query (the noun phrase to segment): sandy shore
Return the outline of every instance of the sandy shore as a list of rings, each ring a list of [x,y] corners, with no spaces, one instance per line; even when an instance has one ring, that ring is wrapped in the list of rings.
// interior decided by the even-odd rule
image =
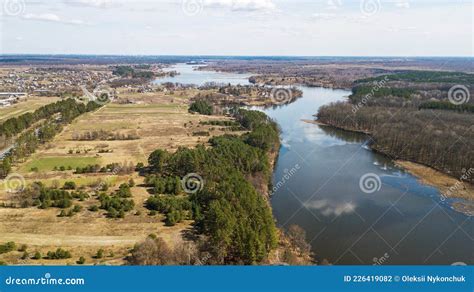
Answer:
[[[419,178],[420,182],[427,185],[433,186],[439,189],[441,198],[459,198],[465,200],[452,203],[452,208],[469,216],[474,216],[474,185],[460,180],[426,166],[408,161],[398,160],[394,162],[415,176]],[[474,174],[474,169],[471,168],[466,174]]]

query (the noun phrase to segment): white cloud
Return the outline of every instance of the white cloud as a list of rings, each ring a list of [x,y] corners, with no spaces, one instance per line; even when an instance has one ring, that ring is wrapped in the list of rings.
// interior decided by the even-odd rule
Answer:
[[[28,20],[42,21],[49,22],[54,22],[67,24],[80,25],[85,23],[81,20],[74,19],[68,20],[63,19],[58,16],[58,15],[51,13],[35,14],[29,13],[22,16],[23,19]]]
[[[311,17],[317,20],[326,20],[331,19],[336,17],[336,14],[332,13],[314,13]]]
[[[71,53],[162,54],[271,55],[378,55],[410,56],[414,55],[433,56],[472,56],[472,3],[445,0],[435,1],[431,4],[409,1],[410,9],[397,8],[394,0],[381,0],[383,7],[376,15],[364,19],[357,1],[343,0],[338,10],[327,9],[328,0],[298,0],[294,1],[278,0],[268,1],[194,0],[201,4],[203,13],[191,18],[183,14],[182,0],[142,0],[138,1],[118,0],[112,2],[121,4],[120,8],[100,9],[111,2],[75,0],[69,5],[60,0],[25,0],[28,4],[25,10],[26,18],[9,16],[3,17],[4,24],[1,36],[13,41],[3,43],[3,52],[36,52],[40,53],[57,52]],[[326,146],[340,143],[336,138],[328,143],[323,143],[317,130],[303,136],[290,138],[295,139],[314,139],[315,144]],[[77,30],[72,34],[64,26],[73,24],[90,25],[89,29]],[[32,40],[39,34],[45,40],[40,45]],[[19,34],[25,39],[21,42],[14,40]],[[134,41],[129,41],[124,36],[126,32]],[[93,39],[95,42],[80,42],[84,39]],[[164,37],[165,33],[180,37]],[[46,25],[38,25],[41,21],[48,21]],[[250,12],[236,11],[232,10],[246,9]],[[333,0],[334,6],[338,5],[339,1]],[[215,5],[206,8],[205,3]],[[439,22],[442,18],[450,21]],[[354,42],[354,35],[359,40]]]
[[[55,14],[50,13],[40,14],[35,14],[30,13],[23,15],[24,20],[25,19],[34,20],[44,21],[59,22],[60,20],[59,16],[58,16]]]
[[[318,200],[303,204],[306,208],[319,210],[320,211],[322,215],[327,216],[336,215],[334,216],[339,216],[343,214],[349,214],[354,212],[356,207],[356,205],[351,202],[347,203],[347,202],[340,203],[330,202],[327,200]]]
[[[338,10],[342,5],[342,0],[328,0],[327,3],[327,9],[332,10]]]
[[[276,7],[272,0],[205,0],[203,4],[207,7],[224,8],[230,9],[233,11],[262,11],[266,12],[268,11],[272,11],[276,9]]]
[[[396,27],[394,26],[390,26],[392,27],[388,27],[387,30],[389,32],[396,32],[394,33],[403,32],[408,32],[412,31],[413,32],[417,32],[417,27],[411,26],[400,26]]]
[[[70,5],[81,6],[89,7],[102,8],[108,8],[120,6],[122,4],[118,1],[110,0],[64,0],[64,4]]]
[[[396,0],[395,2],[395,6],[399,8],[410,8],[410,4],[409,0]]]

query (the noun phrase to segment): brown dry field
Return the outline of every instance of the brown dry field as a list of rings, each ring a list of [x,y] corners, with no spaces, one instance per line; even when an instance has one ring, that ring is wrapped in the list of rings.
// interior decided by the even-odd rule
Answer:
[[[224,117],[195,115],[187,112],[188,104],[188,99],[177,92],[173,95],[158,93],[132,94],[123,95],[138,103],[132,104],[123,104],[111,103],[94,112],[86,114],[77,119],[40,152],[39,156],[67,156],[70,149],[94,149],[104,148],[112,150],[112,153],[96,153],[95,157],[99,158],[103,164],[128,161],[135,163],[140,162],[145,162],[149,154],[154,150],[160,148],[174,151],[180,146],[192,147],[199,143],[207,142],[207,137],[192,136],[193,132],[202,131],[208,131],[213,126],[204,126],[199,124],[200,121],[229,119]],[[72,141],[72,135],[101,130],[124,134],[133,133],[138,135],[141,139],[135,140],[95,141]],[[218,127],[213,127],[216,129],[210,133],[214,135],[221,135],[225,132],[219,131]]]
[[[59,100],[59,97],[48,97],[30,96],[18,103],[8,107],[0,107],[0,122],[10,118],[15,117],[28,112],[32,112],[38,108],[42,106]]]
[[[28,184],[34,181],[41,181],[50,185],[55,179],[62,184],[65,180],[73,180],[80,186],[99,180],[106,181],[113,186],[109,189],[108,194],[121,183],[128,181],[131,176],[138,185],[144,181],[139,175],[75,174],[71,171],[60,172],[48,170],[33,172],[23,166],[52,157],[58,157],[67,165],[67,160],[76,161],[86,157],[95,157],[100,165],[116,162],[145,162],[150,152],[159,148],[175,151],[179,146],[191,147],[208,141],[209,137],[196,137],[191,134],[197,131],[210,131],[212,136],[226,133],[217,128],[210,130],[211,126],[198,125],[200,121],[230,119],[226,117],[206,116],[187,113],[189,98],[194,92],[177,92],[171,93],[120,94],[120,98],[125,97],[136,103],[132,104],[111,103],[94,112],[85,114],[66,127],[53,141],[43,146],[25,162],[15,167],[13,171],[24,176]],[[86,210],[90,205],[98,204],[98,200],[92,197],[82,202],[74,200],[74,204],[83,205],[82,211],[72,217],[57,217],[61,209],[53,208],[43,210],[36,207],[24,208],[0,208],[0,244],[12,240],[18,245],[27,244],[30,255],[39,250],[44,254],[59,247],[72,251],[72,258],[65,260],[21,260],[21,252],[12,252],[0,255],[0,260],[12,264],[74,264],[80,256],[84,256],[87,264],[123,264],[123,259],[136,242],[144,240],[147,235],[153,233],[172,244],[182,240],[182,232],[191,227],[191,222],[184,222],[172,227],[164,226],[162,215],[150,216],[143,205],[149,194],[145,188],[137,186],[132,188],[135,209],[127,213],[124,219],[109,219],[104,216],[105,211],[93,212]],[[121,133],[135,132],[141,139],[124,141],[75,141],[71,139],[73,134],[101,129]],[[115,256],[101,259],[92,258],[99,248],[103,248],[107,256],[111,250]],[[8,202],[12,197],[0,186],[0,202]],[[89,153],[69,154],[69,149],[92,149]],[[113,153],[97,153],[97,149],[106,145]],[[140,210],[140,215],[134,214]]]
[[[192,226],[190,221],[180,223],[172,227],[164,226],[162,215],[150,216],[144,206],[144,202],[149,195],[144,187],[133,187],[132,191],[135,208],[122,219],[110,219],[105,217],[105,211],[92,212],[86,209],[91,205],[98,204],[98,200],[91,198],[81,202],[75,200],[73,204],[83,206],[82,211],[72,217],[58,217],[59,208],[51,208],[44,210],[35,207],[29,208],[0,208],[0,237],[3,242],[13,241],[19,246],[25,243],[28,247],[28,251],[31,257],[37,250],[41,252],[43,256],[49,251],[53,251],[60,247],[72,253],[72,258],[63,260],[33,259],[25,260],[21,259],[22,252],[12,252],[0,255],[0,259],[10,264],[32,265],[45,264],[61,265],[66,264],[75,264],[81,255],[86,258],[86,264],[124,264],[124,258],[135,243],[142,241],[150,234],[155,234],[171,244],[182,241],[182,232]],[[100,248],[104,249],[106,257],[101,259],[94,259],[95,255]],[[139,184],[141,178],[134,177]],[[141,211],[139,215],[135,215],[137,211]],[[114,256],[109,256],[112,251]]]

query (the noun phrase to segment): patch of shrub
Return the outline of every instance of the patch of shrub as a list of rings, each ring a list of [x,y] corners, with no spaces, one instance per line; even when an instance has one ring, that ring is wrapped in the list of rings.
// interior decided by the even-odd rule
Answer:
[[[71,258],[71,253],[68,251],[61,248],[59,248],[55,251],[48,251],[47,255],[47,259],[64,259]]]

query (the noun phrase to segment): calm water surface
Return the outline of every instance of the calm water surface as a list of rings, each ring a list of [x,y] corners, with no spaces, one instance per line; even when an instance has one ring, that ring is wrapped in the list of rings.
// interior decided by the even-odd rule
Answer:
[[[201,85],[207,82],[225,83],[229,83],[234,85],[239,84],[249,84],[248,79],[251,75],[249,74],[237,74],[221,72],[207,71],[199,71],[193,70],[200,66],[194,66],[183,64],[178,64],[164,70],[167,71],[176,71],[180,73],[180,74],[174,77],[169,77],[157,79],[155,82],[157,83],[172,82],[176,82],[186,84],[192,84]]]
[[[272,180],[276,188],[272,197],[273,212],[279,226],[286,227],[294,223],[304,228],[318,259],[326,259],[333,264],[436,264],[447,265],[458,263],[474,264],[474,225],[472,218],[452,209],[449,201],[442,201],[438,189],[418,183],[416,178],[393,165],[392,161],[384,156],[374,153],[366,148],[367,136],[303,122],[302,119],[311,119],[321,105],[345,99],[350,91],[302,87],[303,97],[291,104],[263,110],[279,124],[282,130],[282,145]],[[247,75],[199,71],[193,71],[192,66],[180,64],[172,68],[183,73],[173,78],[160,79],[155,82],[175,82],[201,84],[211,81],[238,84],[248,84]],[[369,184],[365,187],[375,192],[369,194],[361,190],[360,181],[364,174],[381,180],[375,181],[375,187]]]

